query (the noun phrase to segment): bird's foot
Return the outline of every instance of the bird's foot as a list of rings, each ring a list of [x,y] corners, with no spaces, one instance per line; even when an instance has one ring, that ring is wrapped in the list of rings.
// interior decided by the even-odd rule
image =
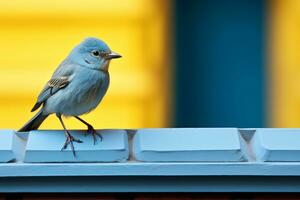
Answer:
[[[71,145],[71,147],[74,157],[76,157],[75,149],[74,146],[73,142],[82,143],[82,141],[73,137],[70,133],[67,133],[66,139],[64,144],[61,150],[62,151],[66,149],[69,144]]]
[[[95,146],[97,139],[98,136],[101,142],[103,139],[102,135],[100,133],[96,133],[98,132],[92,127],[94,126],[88,126],[87,134],[88,132],[88,134],[92,134],[94,143]]]

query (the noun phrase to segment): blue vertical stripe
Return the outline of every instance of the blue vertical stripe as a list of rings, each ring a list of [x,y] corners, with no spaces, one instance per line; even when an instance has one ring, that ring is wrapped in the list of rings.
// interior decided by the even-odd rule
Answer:
[[[261,0],[175,0],[175,63],[176,63],[174,88],[175,98],[175,115],[174,126],[224,126],[247,127],[265,127],[265,120],[265,43],[265,22],[266,2]]]

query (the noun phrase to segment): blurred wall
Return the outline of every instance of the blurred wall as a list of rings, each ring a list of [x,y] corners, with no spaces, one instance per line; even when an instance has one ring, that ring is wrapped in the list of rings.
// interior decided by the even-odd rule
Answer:
[[[175,7],[175,61],[176,65],[174,86],[175,90],[175,111],[174,126],[223,126],[246,127],[263,127],[266,125],[265,120],[266,103],[265,72],[265,32],[266,2],[262,0],[189,0],[185,1],[179,0],[175,0]]]

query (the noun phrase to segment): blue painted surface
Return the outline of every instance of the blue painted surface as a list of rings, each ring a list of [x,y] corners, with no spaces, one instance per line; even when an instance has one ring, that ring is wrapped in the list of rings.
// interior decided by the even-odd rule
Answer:
[[[0,162],[8,162],[14,160],[15,158],[13,151],[13,145],[14,131],[10,130],[0,130]]]
[[[300,129],[257,129],[252,139],[251,144],[257,160],[262,161],[300,161]]]
[[[63,131],[30,131],[27,144],[26,149],[24,162],[107,162],[124,161],[128,158],[129,154],[127,133],[123,130],[102,130],[98,131],[103,137],[103,141],[101,142],[98,137],[98,140],[95,146],[93,143],[92,135],[85,136],[86,131],[76,131],[71,131],[71,133],[74,137],[83,141],[83,143],[74,143],[74,147],[76,151],[76,157],[73,156],[70,144],[67,149],[63,151],[60,151],[65,141],[65,135]]]
[[[175,96],[174,99],[174,126],[183,127],[266,127],[265,114],[265,101],[267,103],[265,87],[266,78],[265,67],[265,26],[266,0],[187,0],[189,1],[176,0],[175,3],[175,48],[174,92]]]
[[[158,177],[140,176],[135,177],[129,176],[121,176],[117,177],[45,177],[10,178],[0,178],[0,192],[70,192],[74,193],[83,192],[160,192],[241,192],[300,192],[300,177],[255,177],[247,176],[241,177],[219,176],[209,176],[205,177],[191,176],[180,177],[176,176],[162,176]]]
[[[178,177],[185,176],[238,176],[236,177],[245,176],[276,176],[291,177],[300,176],[300,162],[220,162],[145,162],[127,161],[129,162],[117,163],[12,163],[0,164],[0,177],[63,177],[74,176],[78,177],[93,176],[91,177],[100,176],[180,176]]]
[[[72,131],[75,137],[82,139],[86,143],[75,145],[81,156],[75,161],[80,163],[69,163],[74,161],[69,148],[66,152],[59,152],[64,140],[64,135],[62,131],[39,131],[21,134],[8,131],[13,136],[0,140],[5,146],[12,140],[13,152],[18,160],[8,163],[0,163],[0,192],[300,192],[300,161],[295,161],[299,156],[299,135],[300,129],[264,129],[208,128],[204,129],[200,128],[184,129],[141,129],[136,131],[112,130],[103,131],[104,141],[93,147],[92,136],[84,136],[83,131]],[[113,159],[115,155],[110,152],[119,149],[123,154],[125,145],[128,153],[128,149],[144,154],[146,159],[149,154],[151,159],[161,157],[159,162],[140,162],[135,160],[132,153],[126,162],[115,162],[97,163],[101,159]],[[38,162],[54,162],[52,163],[23,163],[26,142],[28,147],[26,153],[31,152],[28,158],[34,159]],[[231,159],[238,158],[241,154],[252,159],[240,162]],[[87,159],[98,159],[94,162],[85,163]],[[207,160],[194,160],[199,154],[201,159],[205,158]],[[218,160],[216,162],[206,161],[213,158]],[[170,159],[181,159],[171,163]],[[194,162],[186,162],[190,158]],[[133,135],[134,141],[130,141]],[[64,158],[57,154],[63,154]],[[202,154],[198,152],[207,152]]]
[[[13,141],[13,151],[16,163],[17,162],[23,162],[24,160],[25,150],[27,143],[28,136],[28,132],[24,132],[20,133],[21,136],[18,135],[17,132],[14,132]]]
[[[226,161],[230,162],[234,161],[236,162],[245,160],[245,156],[242,150],[240,142],[241,138],[239,135],[237,128],[186,128],[176,129],[169,128],[167,129],[142,129],[138,130],[133,139],[133,153],[136,159],[140,161],[166,162],[195,161]]]

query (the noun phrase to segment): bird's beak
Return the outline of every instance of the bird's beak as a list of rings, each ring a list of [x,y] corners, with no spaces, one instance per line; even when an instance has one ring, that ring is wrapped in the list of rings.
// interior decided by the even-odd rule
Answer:
[[[121,58],[122,56],[121,55],[114,52],[111,52],[108,56],[109,61],[111,59]]]

